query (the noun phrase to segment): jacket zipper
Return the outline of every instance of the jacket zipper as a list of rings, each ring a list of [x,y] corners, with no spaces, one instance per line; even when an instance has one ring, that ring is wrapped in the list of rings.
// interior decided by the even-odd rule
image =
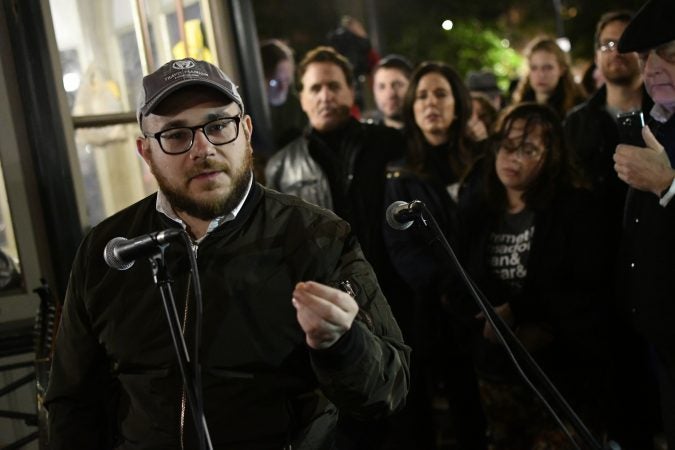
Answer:
[[[180,438],[181,450],[185,450],[184,443],[184,430],[186,406],[186,392],[184,383],[181,383],[181,394],[180,417]],[[189,272],[188,277],[183,323],[182,324],[182,333],[185,334],[186,325],[188,317],[188,311],[190,296],[190,289],[192,272]],[[192,243],[192,249],[196,260],[198,252],[198,244]]]

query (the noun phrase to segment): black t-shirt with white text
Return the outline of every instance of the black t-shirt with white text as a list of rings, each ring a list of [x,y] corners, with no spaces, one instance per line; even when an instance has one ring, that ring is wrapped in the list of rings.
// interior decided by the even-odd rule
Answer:
[[[534,212],[526,209],[516,214],[505,214],[489,234],[487,249],[487,261],[489,269],[492,275],[503,281],[509,286],[511,295],[517,295],[521,292],[527,273],[527,266],[533,235],[535,230],[534,221]]]

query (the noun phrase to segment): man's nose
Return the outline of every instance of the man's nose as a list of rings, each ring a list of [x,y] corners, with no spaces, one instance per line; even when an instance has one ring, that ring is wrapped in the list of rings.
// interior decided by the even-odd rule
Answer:
[[[205,134],[203,128],[195,131],[194,139],[193,144],[190,150],[190,154],[192,158],[204,157],[210,154],[212,150],[212,145],[207,138]]]
[[[319,98],[324,101],[331,99],[333,94],[331,90],[327,87],[322,87],[320,91],[319,92]]]
[[[658,72],[661,70],[663,61],[659,56],[654,50],[649,50],[642,58],[644,70],[644,74],[647,75],[653,74]]]

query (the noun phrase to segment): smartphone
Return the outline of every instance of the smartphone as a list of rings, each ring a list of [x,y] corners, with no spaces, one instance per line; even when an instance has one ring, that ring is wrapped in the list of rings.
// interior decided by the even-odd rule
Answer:
[[[644,125],[644,117],[642,111],[633,111],[633,112],[618,114],[617,118],[619,133],[619,143],[644,147],[645,145],[641,132]]]

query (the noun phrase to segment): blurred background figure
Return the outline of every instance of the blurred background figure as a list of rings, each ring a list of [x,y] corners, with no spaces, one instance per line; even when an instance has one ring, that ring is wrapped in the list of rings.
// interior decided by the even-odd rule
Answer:
[[[21,286],[22,280],[21,274],[19,270],[18,265],[14,259],[7,253],[4,250],[0,249],[0,290],[7,290]]]
[[[627,10],[614,10],[602,14],[597,22],[593,39],[595,48],[594,63],[605,81],[590,98],[570,111],[565,121],[564,127],[569,148],[589,182],[599,210],[605,219],[605,235],[613,249],[619,248],[622,231],[628,185],[617,176],[613,157],[617,146],[620,142],[620,133],[617,114],[640,110],[646,114],[654,104],[644,89],[637,52],[619,53],[617,44],[634,14]],[[636,333],[620,302],[614,301],[611,310],[609,351],[612,367],[608,388],[613,394],[609,396],[613,403],[608,408],[608,436],[626,450],[634,450],[652,448],[652,439],[658,428],[658,390],[655,376],[649,362],[650,352],[644,339]]]
[[[347,58],[352,65],[355,79],[355,101],[352,109],[352,113],[358,120],[365,106],[364,97],[366,86],[369,86],[368,78],[380,58],[378,53],[372,46],[364,26],[359,20],[350,16],[346,15],[341,18],[339,27],[328,34],[327,43]]]
[[[469,92],[461,78],[454,69],[442,62],[425,62],[418,67],[412,77],[406,96],[403,114],[407,138],[407,165],[416,173],[431,171],[447,186],[453,200],[458,200],[459,182],[480,153],[472,143],[467,133],[467,123],[471,116],[471,100]]]
[[[489,101],[493,108],[497,111],[501,110],[503,106],[503,97],[502,92],[497,83],[497,78],[491,71],[485,70],[479,71],[470,71],[466,77],[466,85],[472,95],[475,94],[480,94]]]
[[[605,80],[601,70],[597,65],[595,61],[592,61],[588,66],[583,73],[581,82],[581,86],[583,89],[586,96],[589,97],[595,93],[605,82]]]
[[[675,318],[675,303],[672,296],[675,291],[675,260],[673,256],[675,252],[675,166],[675,28],[672,21],[675,16],[675,3],[671,0],[648,0],[635,15],[620,37],[617,48],[620,53],[637,52],[645,88],[654,103],[648,115],[647,126],[641,129],[645,145],[618,145],[614,154],[615,168],[619,177],[629,185],[626,201],[617,275],[618,284],[617,291],[622,297],[620,301],[636,329],[648,342],[658,381],[663,425],[668,449],[675,449],[675,328],[672,323]]]
[[[466,77],[466,84],[471,94],[472,102],[472,115],[468,123],[468,129],[470,137],[477,142],[483,141],[489,137],[498,113],[503,106],[503,98],[502,93],[498,86],[496,76],[491,71],[485,70],[479,71],[470,71]]]
[[[377,109],[375,123],[381,123],[387,126],[399,129],[403,128],[402,112],[404,97],[409,84],[409,80],[413,69],[412,64],[403,56],[391,54],[386,56],[380,60],[373,70],[373,94]]]
[[[558,45],[554,39],[545,37],[539,37],[530,42],[525,52],[528,66],[527,75],[521,79],[513,94],[512,103],[517,104],[523,102],[532,101],[549,106],[558,113],[563,120],[570,109],[584,100],[583,92],[579,86],[575,83],[573,75],[570,70],[569,57]]]
[[[334,212],[349,223],[366,257],[373,267],[392,312],[404,333],[406,318],[404,307],[411,299],[406,286],[395,271],[386,250],[382,232],[386,207],[384,201],[385,178],[386,168],[389,162],[402,158],[404,147],[399,131],[385,126],[357,121],[350,113],[355,98],[352,67],[347,58],[331,47],[320,46],[308,51],[298,64],[298,82],[300,102],[308,117],[310,125],[305,133],[292,141],[269,159],[265,172],[268,187],[298,197]],[[388,426],[387,422],[363,422],[346,415],[340,417],[340,435],[354,446],[345,445],[338,448],[353,448],[376,449],[387,436],[384,431]]]
[[[622,54],[617,51],[617,43],[633,15],[630,11],[620,10],[605,13],[598,21],[594,38],[595,56],[594,61],[605,83],[585,102],[577,106],[569,112],[564,125],[568,145],[585,176],[591,182],[591,186],[610,226],[608,232],[613,243],[618,245],[627,186],[615,173],[613,155],[619,140],[619,127],[617,121],[617,114],[640,110],[649,111],[653,103],[644,91],[637,52]]]
[[[602,387],[605,374],[605,310],[611,265],[606,261],[607,249],[602,238],[604,230],[589,192],[578,188],[582,183],[574,175],[564,143],[561,121],[550,107],[529,101],[506,110],[498,123],[493,148],[475,169],[483,175],[474,179],[481,183],[480,196],[460,210],[460,224],[458,236],[458,256],[475,283],[575,410],[595,432],[601,430]],[[565,449],[574,448],[553,418],[529,387],[524,383],[495,333],[464,286],[458,282],[448,296],[453,317],[466,327],[466,345],[470,345],[479,380],[481,401],[486,415],[491,449]]]
[[[484,424],[478,400],[477,384],[468,352],[458,345],[453,326],[442,308],[447,295],[446,284],[450,270],[434,251],[437,247],[430,238],[425,227],[416,222],[409,231],[403,232],[385,227],[384,232],[387,249],[398,273],[413,291],[408,320],[402,328],[406,342],[412,347],[411,388],[408,400],[408,412],[413,414],[415,428],[419,437],[416,449],[432,448],[435,430],[432,418],[434,398],[446,400],[451,423],[460,449],[484,449]],[[405,159],[389,167],[385,195],[385,205],[400,200],[405,201],[420,200],[429,208],[449,240],[453,242],[457,235],[457,213],[461,179],[478,154],[477,145],[469,137],[467,129],[471,111],[471,98],[463,81],[454,69],[442,62],[423,62],[412,74],[403,109],[404,131],[407,146]]]
[[[498,113],[490,100],[485,95],[478,93],[471,93],[472,111],[472,115],[467,125],[469,136],[476,142],[480,142],[485,140],[491,136]]]
[[[271,39],[261,42],[260,50],[270,115],[275,151],[280,149],[297,137],[301,135],[308,122],[295,90],[294,81],[295,63],[292,49],[279,39]]]

